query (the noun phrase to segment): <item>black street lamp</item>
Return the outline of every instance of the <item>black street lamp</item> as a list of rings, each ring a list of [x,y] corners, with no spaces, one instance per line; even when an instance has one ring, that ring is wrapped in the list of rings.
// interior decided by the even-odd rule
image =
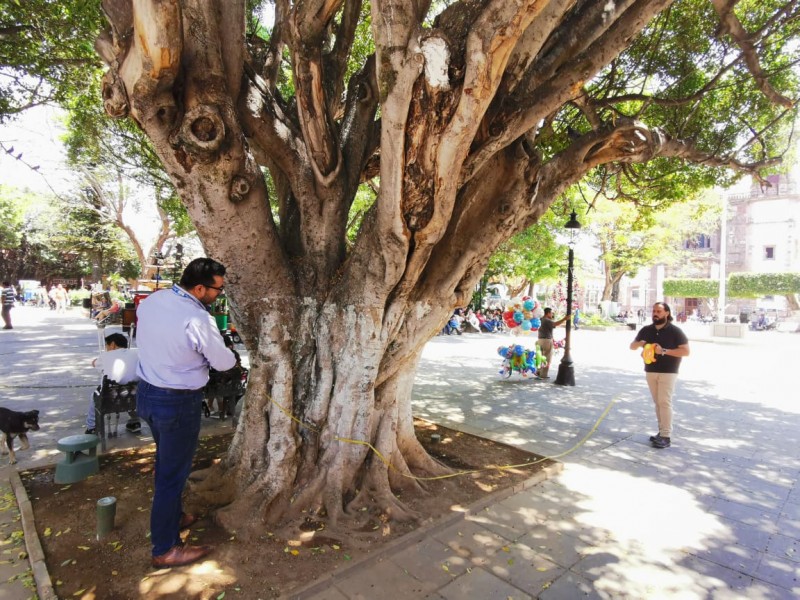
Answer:
[[[153,261],[156,268],[156,283],[155,287],[156,291],[158,290],[161,277],[160,276],[160,269],[164,258],[163,254],[159,251],[155,251],[153,255]]]
[[[573,281],[574,244],[577,231],[581,226],[577,219],[576,211],[572,211],[569,220],[565,225],[569,235],[568,267],[567,278],[567,305],[565,326],[566,330],[564,354],[559,365],[557,376],[554,383],[558,385],[564,385],[575,386],[574,367],[570,352],[571,348],[571,325]]]

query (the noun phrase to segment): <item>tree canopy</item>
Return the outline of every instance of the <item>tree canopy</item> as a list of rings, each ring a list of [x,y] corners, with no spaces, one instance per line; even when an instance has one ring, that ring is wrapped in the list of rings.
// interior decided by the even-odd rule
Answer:
[[[93,42],[101,28],[102,16],[97,10],[97,3],[89,0],[7,0],[0,5],[0,123],[29,108],[49,102],[62,103],[70,96],[85,93],[92,80],[87,74],[98,70],[102,64],[94,51]]]
[[[232,526],[313,515],[330,521],[353,520],[357,530],[372,522],[415,517],[394,493],[420,491],[419,477],[448,471],[423,451],[412,431],[411,386],[423,346],[443,325],[453,307],[466,305],[495,247],[539,221],[568,188],[581,180],[593,194],[631,201],[646,209],[686,197],[697,189],[775,167],[788,146],[796,111],[799,3],[783,0],[466,0],[447,2],[420,0],[276,0],[274,25],[267,31],[255,23],[244,0],[102,0],[109,25],[95,47],[109,66],[103,80],[102,99],[109,116],[132,119],[145,132],[186,207],[208,253],[226,263],[233,315],[255,357],[242,422],[227,457],[200,487],[226,508],[217,517]],[[375,190],[374,200],[354,223],[352,209],[360,186]]]

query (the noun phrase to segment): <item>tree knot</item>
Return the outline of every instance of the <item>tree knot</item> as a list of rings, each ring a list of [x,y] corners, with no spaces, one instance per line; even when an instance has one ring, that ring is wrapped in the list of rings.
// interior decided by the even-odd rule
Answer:
[[[192,153],[198,155],[201,159],[210,160],[217,152],[221,146],[226,134],[225,125],[216,107],[209,105],[197,105],[187,112],[182,122],[179,137]]]

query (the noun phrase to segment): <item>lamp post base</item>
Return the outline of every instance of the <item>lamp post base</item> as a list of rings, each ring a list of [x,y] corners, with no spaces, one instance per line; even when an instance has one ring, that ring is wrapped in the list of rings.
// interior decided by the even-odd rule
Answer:
[[[566,364],[562,361],[559,365],[557,376],[554,383],[557,385],[564,385],[575,386],[575,380],[574,367],[572,363]]]

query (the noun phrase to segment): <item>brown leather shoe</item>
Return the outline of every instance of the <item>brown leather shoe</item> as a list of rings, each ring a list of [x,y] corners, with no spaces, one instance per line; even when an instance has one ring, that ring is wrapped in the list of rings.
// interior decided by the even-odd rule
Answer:
[[[199,516],[188,513],[182,513],[179,523],[179,530],[187,529],[200,520]]]
[[[187,565],[197,561],[210,553],[214,549],[210,546],[205,546],[175,545],[168,552],[161,555],[152,557],[152,566],[156,568],[166,568]]]

